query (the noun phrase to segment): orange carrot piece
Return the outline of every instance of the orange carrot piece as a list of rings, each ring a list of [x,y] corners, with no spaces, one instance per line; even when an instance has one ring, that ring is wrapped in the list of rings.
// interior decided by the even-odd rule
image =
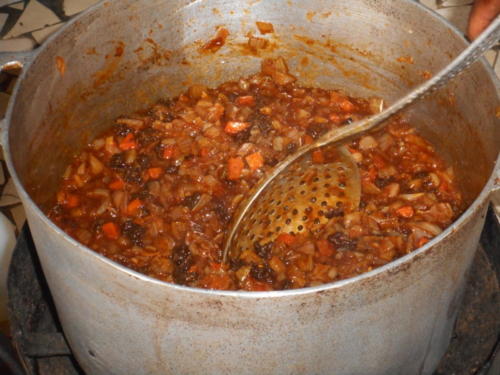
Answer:
[[[346,146],[347,149],[351,154],[359,152],[357,150],[349,146]]]
[[[330,122],[331,121],[336,124],[342,123],[341,122],[343,118],[340,115],[336,113],[333,113],[329,115]]]
[[[223,271],[227,270],[227,265],[223,263],[211,262],[209,264],[211,269],[215,271]]]
[[[315,141],[314,140],[310,135],[307,134],[303,136],[303,140],[304,144],[311,144]]]
[[[106,222],[102,227],[103,232],[107,238],[114,240],[118,239],[120,235],[119,231],[118,226],[116,223],[112,222]]]
[[[295,241],[296,239],[294,235],[287,233],[282,233],[277,237],[276,241],[287,245],[292,245]]]
[[[255,102],[255,100],[253,96],[249,95],[247,96],[241,96],[236,99],[236,104],[240,105],[241,106],[254,106]]]
[[[75,208],[79,206],[80,204],[80,200],[78,196],[73,194],[67,193],[66,196],[65,202],[65,206],[69,208]]]
[[[157,179],[161,176],[162,172],[162,168],[158,167],[148,168],[148,174],[151,179]]]
[[[205,287],[209,289],[226,290],[230,288],[231,286],[231,278],[226,274],[221,274],[218,273],[214,274],[210,274],[206,276],[201,280],[201,284],[205,286]]]
[[[142,201],[138,199],[134,199],[128,204],[127,209],[127,214],[132,215],[138,214],[137,213],[142,206],[143,205]]]
[[[210,151],[211,150],[207,147],[202,147],[199,152],[199,154],[201,157],[205,157],[209,155]]]
[[[176,148],[175,145],[169,145],[165,147],[162,154],[163,158],[168,160],[174,157],[176,152]]]
[[[111,190],[121,190],[123,189],[125,185],[124,181],[118,178],[118,179],[110,183],[108,186]]]
[[[446,193],[451,191],[451,189],[449,185],[446,181],[442,181],[438,188],[438,190],[442,193]]]
[[[256,152],[254,153],[249,155],[245,157],[245,159],[251,170],[254,171],[260,168],[264,165],[264,159],[261,153],[260,152]]]
[[[367,181],[373,182],[376,178],[378,173],[376,168],[372,166],[371,166],[368,171],[363,173],[363,178],[369,180]]]
[[[430,241],[430,239],[426,237],[423,237],[418,240],[417,245],[418,248],[423,246],[424,245],[428,242]]]
[[[323,152],[319,149],[312,152],[312,159],[313,163],[320,164],[324,163],[325,162],[325,158]]]
[[[328,257],[332,256],[334,253],[334,248],[332,244],[329,241],[325,240],[318,240],[316,243],[320,255]]]
[[[414,209],[410,206],[403,206],[396,210],[396,214],[401,217],[405,218],[409,218],[413,217],[414,213]]]
[[[135,149],[137,146],[137,144],[134,139],[134,135],[131,133],[129,133],[121,140],[119,144],[119,148],[124,151],[129,150]]]
[[[194,273],[199,271],[199,268],[197,264],[195,264],[191,266],[190,267],[188,270],[189,273]]]
[[[379,169],[381,169],[385,167],[386,165],[386,163],[382,157],[376,154],[373,154],[372,157],[372,161],[375,167]]]
[[[229,134],[236,134],[248,128],[251,124],[248,122],[229,121],[226,124],[224,131]]]
[[[244,163],[241,157],[237,157],[233,158],[229,158],[228,163],[228,178],[231,180],[236,180],[240,178],[244,167]]]
[[[348,100],[346,99],[342,101],[339,104],[340,109],[345,112],[352,112],[355,108],[354,104]]]

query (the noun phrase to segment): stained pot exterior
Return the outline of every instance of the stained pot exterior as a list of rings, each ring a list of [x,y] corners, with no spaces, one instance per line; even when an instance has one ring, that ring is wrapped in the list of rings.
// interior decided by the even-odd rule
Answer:
[[[484,63],[479,63],[442,92],[409,110],[408,115],[424,135],[428,136],[452,163],[472,205],[449,229],[419,250],[381,268],[355,278],[323,286],[291,291],[252,293],[197,290],[156,281],[115,264],[69,238],[41,213],[72,155],[117,116],[145,107],[162,97],[178,94],[187,83],[201,81],[211,85],[258,71],[260,58],[242,53],[245,32],[255,29],[254,21],[273,22],[277,35],[270,37],[279,47],[268,55],[283,55],[302,82],[327,87],[344,87],[356,95],[379,95],[391,101],[422,80],[425,72],[434,72],[465,47],[465,41],[443,20],[412,1],[376,1],[361,0],[329,1],[214,1],[116,0],[101,2],[57,33],[26,67],[7,114],[4,140],[7,162],[25,206],[36,246],[66,337],[79,363],[88,374],[406,374],[431,374],[446,350],[485,216],[489,195],[494,186],[495,165],[500,145],[499,122],[494,113],[499,103],[496,81]],[[199,49],[213,35],[220,24],[230,29],[230,42],[214,55],[202,54]],[[400,56],[413,56],[413,64],[398,61]],[[300,64],[306,54],[309,63]]]

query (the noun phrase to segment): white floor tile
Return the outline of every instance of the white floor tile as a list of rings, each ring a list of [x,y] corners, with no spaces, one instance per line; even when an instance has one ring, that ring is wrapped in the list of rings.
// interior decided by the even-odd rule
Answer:
[[[1,7],[13,4],[14,3],[18,3],[21,1],[19,0],[0,0],[0,7]]]
[[[30,38],[24,37],[19,37],[21,38],[5,39],[0,40],[0,51],[5,52],[9,52],[28,51],[33,49],[36,44],[34,40]]]
[[[498,51],[490,50],[489,49],[484,55],[488,62],[492,65],[494,65],[495,61],[497,58]]]
[[[70,16],[71,16],[82,11],[86,9],[92,5],[98,2],[100,0],[66,0],[64,1],[64,5],[63,7],[65,15]]]
[[[19,10],[23,10],[25,6],[24,2],[20,2],[18,3],[12,4],[8,7],[13,8]]]
[[[36,42],[40,44],[44,42],[46,38],[47,38],[61,27],[65,23],[61,23],[50,26],[49,26],[43,29],[32,32],[32,35]]]
[[[5,24],[5,22],[6,22],[8,18],[8,14],[2,13],[0,13],[0,30],[2,29]]]
[[[10,206],[21,202],[19,198],[16,190],[13,183],[12,179],[9,179],[9,180],[3,189],[3,190],[0,197],[0,207]]]
[[[16,37],[25,33],[41,29],[49,25],[52,25],[60,22],[60,20],[51,10],[35,0],[31,0],[21,16],[13,27],[5,37],[6,39]]]
[[[22,204],[20,204],[12,208],[9,208],[15,223],[18,230],[19,231],[21,230],[26,220],[26,216],[24,208]]]
[[[496,61],[496,63],[494,67],[494,70],[498,78],[499,76],[500,78],[500,56]]]

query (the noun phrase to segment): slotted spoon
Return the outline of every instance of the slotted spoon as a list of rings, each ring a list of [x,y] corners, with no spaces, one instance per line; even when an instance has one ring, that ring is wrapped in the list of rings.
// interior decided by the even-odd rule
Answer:
[[[404,109],[423,96],[441,87],[468,67],[500,39],[500,16],[497,16],[487,29],[457,57],[437,74],[386,109],[377,114],[347,126],[332,129],[313,143],[302,147],[282,161],[259,183],[254,187],[249,197],[240,204],[229,229],[224,245],[223,262],[227,261],[229,255],[234,259],[246,249],[251,249],[256,242],[262,245],[274,240],[281,233],[300,233],[306,231],[316,232],[335,213],[335,209],[355,209],[359,204],[361,192],[359,173],[356,164],[344,146],[337,149],[338,156],[334,161],[321,164],[313,163],[309,154],[315,149],[327,146],[328,148],[342,144],[366,133],[383,127],[385,120]]]

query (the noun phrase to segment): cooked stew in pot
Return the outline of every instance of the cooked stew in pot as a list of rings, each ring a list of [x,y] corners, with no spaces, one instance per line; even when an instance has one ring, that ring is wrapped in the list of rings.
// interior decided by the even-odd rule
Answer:
[[[226,230],[236,208],[254,184],[278,162],[304,144],[312,141],[333,127],[342,126],[373,112],[376,101],[350,97],[341,92],[300,86],[282,58],[263,60],[261,72],[238,81],[225,83],[214,89],[195,84],[177,98],[162,101],[145,112],[117,119],[114,126],[96,139],[78,155],[64,173],[55,203],[48,213],[49,217],[72,237],[105,256],[134,270],[164,281],[202,288],[233,290],[264,291],[308,287],[351,277],[381,266],[422,246],[449,225],[462,211],[463,203],[455,182],[453,170],[445,165],[432,146],[401,118],[394,118],[383,131],[362,137],[347,146],[360,169],[362,184],[362,199],[358,210],[350,211],[341,206],[325,207],[324,214],[329,220],[319,234],[303,233],[283,233],[272,243],[254,242],[254,248],[243,252],[237,260],[222,264],[222,246]],[[313,153],[313,162],[323,162],[322,150]]]

